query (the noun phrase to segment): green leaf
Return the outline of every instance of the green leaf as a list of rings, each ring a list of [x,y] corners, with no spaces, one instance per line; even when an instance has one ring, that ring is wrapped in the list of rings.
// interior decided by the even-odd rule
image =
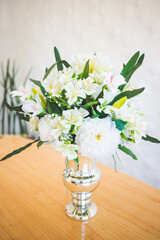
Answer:
[[[40,140],[37,144],[37,148],[39,149],[45,142],[41,141]]]
[[[129,149],[124,146],[119,145],[118,148],[119,149],[125,153],[129,155],[135,160],[137,160],[137,158],[130,149]]]
[[[143,140],[152,142],[153,143],[160,143],[160,140],[157,139],[146,134],[146,137],[142,137]]]
[[[56,114],[61,114],[62,112],[61,108],[56,104],[58,103],[52,102],[47,101],[46,107],[48,111],[49,114],[58,113]]]
[[[120,119],[117,119],[115,120],[116,128],[121,131],[125,128],[125,126],[127,123],[127,121],[124,121]]]
[[[60,63],[61,60],[59,52],[57,48],[55,47],[54,46],[54,51],[56,62],[60,62],[57,64],[57,67],[58,71],[62,71],[63,70],[63,66],[61,62]]]
[[[46,92],[44,87],[42,85],[40,81],[36,80],[30,79],[35,85],[39,86],[44,96],[48,95],[47,94],[47,92]]]
[[[22,107],[22,105],[18,106],[11,106],[6,102],[5,101],[5,106],[11,111],[23,112]]]
[[[84,105],[83,104],[83,108],[87,109],[92,106],[98,104],[98,101],[92,101],[90,102],[89,102]]]
[[[68,62],[64,60],[61,60],[57,62],[50,67],[45,74],[43,80],[47,78],[47,77],[50,73],[53,68],[58,64],[61,63],[66,67],[67,67],[67,68],[71,66]]]
[[[27,114],[26,116],[23,114],[18,113],[18,115],[20,119],[25,121],[29,121],[29,116]]]
[[[78,160],[78,156],[76,159],[73,159],[77,162],[76,163],[80,162]]]
[[[14,152],[12,152],[8,154],[0,160],[1,161],[3,161],[13,156],[14,155],[18,154],[23,151],[27,148],[29,147],[36,142],[39,141],[38,139],[26,145],[25,146],[13,151]]]
[[[82,75],[82,79],[86,79],[89,75],[89,61],[91,60],[88,60],[85,65],[84,70]]]
[[[127,98],[128,99],[129,99],[143,92],[145,88],[139,88],[141,89],[136,89],[132,91],[128,90],[130,91],[126,91],[119,94],[108,104],[111,105],[112,105],[120,99],[126,96]]]
[[[134,66],[138,59],[140,54],[139,50],[138,52],[135,53],[128,62],[123,68],[122,73],[121,71],[121,75],[125,78],[130,71]]]
[[[130,79],[134,72],[142,65],[144,58],[144,56],[146,55],[142,54],[139,59],[137,63],[127,75],[125,78],[125,81],[128,82],[129,82]]]

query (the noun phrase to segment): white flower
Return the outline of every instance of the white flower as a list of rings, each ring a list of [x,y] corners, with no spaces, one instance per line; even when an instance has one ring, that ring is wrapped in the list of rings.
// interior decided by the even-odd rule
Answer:
[[[125,121],[127,121],[127,125],[126,123],[125,128],[123,131],[126,137],[133,139],[137,143],[139,143],[141,140],[142,136],[145,136],[145,133],[147,124],[142,118],[143,115],[140,111],[138,107],[139,103],[137,97],[133,99],[131,99],[126,101],[120,109],[114,109],[116,118]]]
[[[44,110],[44,109],[41,103],[41,100],[38,93],[37,93],[35,97],[35,100],[25,100],[22,106],[22,110],[26,113],[33,113],[33,116],[37,115],[43,112]]]
[[[80,129],[79,130],[76,137],[76,141],[78,145],[79,149],[79,151],[82,155],[90,158],[97,159],[106,158],[114,154],[120,142],[120,132],[119,130],[115,128],[115,123],[110,120],[112,119],[108,118],[102,118],[104,119],[94,118],[96,119],[87,118]]]
[[[76,150],[78,150],[78,146],[75,144],[65,144],[62,142],[58,141],[57,143],[56,141],[56,150],[58,151],[62,151],[63,153],[64,158],[65,156],[69,159],[67,160],[72,160],[77,158],[77,155]]]
[[[59,71],[57,72],[54,68],[51,72],[46,79],[42,81],[42,84],[46,91],[52,95],[53,96],[59,97],[64,88],[66,84],[73,80],[72,77],[73,73],[73,69],[71,68],[67,68],[62,72],[63,71]]]
[[[28,80],[26,83],[25,87],[24,87],[21,85],[19,89],[20,90],[12,91],[10,94],[13,96],[11,97],[19,96],[21,100],[21,101],[25,101],[26,99],[30,99],[34,97],[34,95],[38,92],[40,93],[41,92],[40,88],[37,87],[32,81]]]
[[[97,107],[97,110],[101,112],[102,110],[106,113],[109,113],[110,111],[111,108],[112,110],[111,106],[108,106],[108,105],[113,99],[115,95],[113,95],[113,93],[105,89],[103,91],[103,98],[99,98],[98,101],[100,102],[100,106]]]
[[[31,118],[29,120],[29,126],[31,131],[38,131],[38,127],[39,119],[37,116],[31,116]]]
[[[65,126],[67,125],[71,127],[71,125],[74,125],[75,127],[76,132],[79,126],[80,127],[82,124],[84,120],[83,116],[84,117],[86,116],[90,113],[88,111],[82,108],[78,110],[79,109],[75,108],[74,109],[63,111],[63,115],[64,119],[62,122],[62,124],[66,125]]]
[[[87,95],[91,95],[96,92],[98,85],[99,84],[94,83],[94,80],[90,77],[87,78],[83,80],[83,84],[85,92]]]
[[[54,139],[58,140],[58,136],[59,137],[61,133],[65,133],[67,134],[69,132],[70,128],[71,127],[66,124],[65,123],[63,120],[63,118],[59,116],[55,116],[54,118],[50,120],[50,123],[52,127],[51,134],[52,135]]]
[[[76,102],[78,97],[85,98],[86,94],[85,96],[85,92],[83,88],[82,87],[82,80],[74,80],[73,82],[69,82],[65,87],[66,93],[66,97],[68,97],[68,101],[69,105],[71,105],[75,102]]]
[[[52,127],[50,122],[51,116],[46,115],[46,116],[41,118],[38,125],[38,129],[40,137],[41,140],[44,141],[53,142],[55,140],[51,134]]]

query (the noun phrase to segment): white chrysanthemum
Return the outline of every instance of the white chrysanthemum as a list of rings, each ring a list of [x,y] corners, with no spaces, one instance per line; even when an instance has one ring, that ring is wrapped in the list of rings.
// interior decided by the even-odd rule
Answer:
[[[95,159],[100,159],[108,157],[114,154],[120,142],[120,132],[119,130],[115,128],[115,123],[111,121],[111,119],[110,118],[106,118],[102,119],[96,118],[95,119],[87,118],[77,133],[76,139],[77,145],[78,143],[79,152],[84,156]]]
[[[38,125],[38,129],[40,137],[40,138],[42,141],[46,141],[53,142],[55,140],[51,134],[52,127],[50,122],[51,118],[51,117],[46,115],[45,117],[41,118]]]

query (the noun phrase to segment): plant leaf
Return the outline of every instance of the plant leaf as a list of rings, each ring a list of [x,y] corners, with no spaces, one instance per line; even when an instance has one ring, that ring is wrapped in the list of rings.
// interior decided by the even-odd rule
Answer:
[[[82,74],[82,79],[86,79],[89,75],[89,61],[91,60],[88,60],[85,65],[84,70]]]
[[[138,59],[140,54],[139,50],[138,52],[135,53],[128,62],[123,68],[122,73],[121,71],[121,75],[125,78],[129,72],[134,66]]]
[[[6,102],[5,101],[5,106],[11,111],[23,112],[22,107],[22,105],[18,106],[11,106]]]
[[[129,99],[143,92],[145,88],[139,88],[141,89],[136,89],[132,91],[128,90],[130,91],[125,91],[117,95],[109,104],[110,105],[112,105],[120,99],[126,96],[127,98],[128,99]]]
[[[137,160],[137,158],[130,149],[129,149],[124,146],[119,145],[118,148],[125,153],[129,155],[135,160]]]
[[[134,72],[142,65],[144,58],[144,56],[146,55],[142,54],[139,59],[137,63],[131,70],[127,75],[125,78],[125,81],[128,82],[129,82],[130,79]]]
[[[44,87],[42,85],[40,81],[31,79],[29,80],[32,81],[35,85],[39,86],[44,96],[48,95],[47,94],[47,92],[46,92]]]
[[[118,109],[121,108],[127,99],[127,97],[125,96],[123,97],[114,103],[113,106],[114,107]]]
[[[83,108],[87,109],[88,108],[94,105],[98,104],[98,101],[93,101],[89,102],[84,105],[83,104]]]
[[[39,149],[45,142],[43,141],[39,141],[37,144],[37,148]]]
[[[57,62],[50,67],[45,74],[43,80],[47,78],[47,77],[50,73],[53,68],[58,64],[61,63],[66,67],[67,67],[67,68],[71,66],[68,62],[64,60],[61,60]]]
[[[143,140],[152,142],[153,143],[160,143],[160,140],[157,139],[146,134],[146,137],[142,137]]]
[[[57,64],[57,67],[58,71],[62,71],[63,70],[63,66],[61,62],[60,63],[61,60],[59,52],[57,48],[55,47],[54,46],[54,51],[56,62],[60,62]]]
[[[38,139],[26,145],[25,146],[13,151],[14,152],[12,152],[8,154],[0,160],[1,161],[3,161],[13,156],[14,155],[18,154],[23,151],[27,148],[29,147],[36,142],[39,141]]]
[[[29,121],[29,116],[27,114],[26,116],[23,114],[18,113],[18,115],[20,119],[25,121]]]
[[[48,111],[49,114],[58,113],[56,114],[61,114],[62,112],[61,108],[58,108],[60,107],[56,104],[58,103],[52,102],[47,101],[46,107]]]
[[[116,128],[121,131],[125,128],[125,126],[127,123],[127,121],[124,121],[120,119],[117,119],[115,120]]]

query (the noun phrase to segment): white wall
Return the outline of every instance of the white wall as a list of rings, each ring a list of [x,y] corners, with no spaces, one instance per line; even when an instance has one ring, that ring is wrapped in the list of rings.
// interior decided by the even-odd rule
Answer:
[[[5,62],[7,58],[15,59],[20,68],[19,77],[19,82],[23,80],[28,70],[32,67],[32,78],[37,79],[41,79],[43,75],[45,67],[50,65],[54,62],[53,55],[53,45],[57,46],[63,58],[69,59],[74,53],[81,53],[100,52],[110,57],[120,67],[138,50],[145,53],[146,57],[143,65],[136,73],[133,78],[138,81],[143,81],[147,88],[146,94],[143,95],[144,110],[148,124],[148,132],[149,134],[160,138],[160,106],[160,99],[159,95],[160,89],[160,0],[57,0],[0,0],[0,62]],[[134,147],[134,151],[140,160],[135,161],[120,153],[121,163],[117,162],[118,169],[155,187],[160,188],[160,149],[158,145],[143,142]],[[111,158],[103,162],[113,168],[113,162]]]

